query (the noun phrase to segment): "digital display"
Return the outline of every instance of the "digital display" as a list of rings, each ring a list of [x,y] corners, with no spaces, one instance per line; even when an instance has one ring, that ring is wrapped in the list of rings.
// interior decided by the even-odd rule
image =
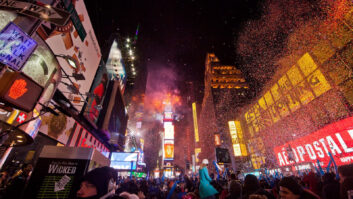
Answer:
[[[172,160],[174,157],[174,140],[165,140],[164,143],[164,159],[167,160]]]
[[[125,161],[129,162],[134,161],[136,162],[138,158],[138,153],[131,153],[117,152],[113,152],[111,155],[111,159],[112,163],[114,161]]]
[[[164,129],[165,135],[164,139],[174,139],[174,124],[173,126],[172,122],[164,122]]]

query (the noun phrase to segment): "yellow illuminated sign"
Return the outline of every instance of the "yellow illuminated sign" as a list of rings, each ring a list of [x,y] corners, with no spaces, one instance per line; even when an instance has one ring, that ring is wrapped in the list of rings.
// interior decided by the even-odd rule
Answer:
[[[258,101],[244,114],[245,119],[251,136],[255,136],[255,133],[269,126],[299,109],[303,105],[307,104],[332,88],[321,71],[314,61],[309,53],[305,53],[297,62],[297,64],[292,66]]]
[[[239,121],[230,121],[228,122],[233,148],[234,152],[234,156],[247,156],[247,152],[243,139],[243,132]]]
[[[198,126],[197,117],[196,104],[194,101],[192,104],[193,116],[194,128],[195,138],[195,142],[199,142],[199,137]]]
[[[195,148],[195,158],[196,162],[199,162],[199,160],[198,156],[201,152],[201,148]]]

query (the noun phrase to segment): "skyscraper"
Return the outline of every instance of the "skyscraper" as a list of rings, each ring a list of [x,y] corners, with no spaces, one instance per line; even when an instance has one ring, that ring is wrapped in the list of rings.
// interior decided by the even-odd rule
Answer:
[[[228,121],[233,120],[239,110],[246,102],[247,96],[248,85],[240,70],[234,66],[221,64],[219,59],[212,53],[208,53],[206,57],[205,66],[205,74],[204,85],[205,83],[203,102],[202,100],[201,110],[199,118],[199,125],[200,143],[196,143],[196,148],[201,148],[201,153],[198,158],[199,159],[207,158],[210,160],[215,160],[215,148],[218,145],[223,148],[228,148],[230,154],[234,157],[231,146],[232,146],[230,134],[229,135]],[[215,138],[216,134],[220,136],[220,143],[215,143]]]

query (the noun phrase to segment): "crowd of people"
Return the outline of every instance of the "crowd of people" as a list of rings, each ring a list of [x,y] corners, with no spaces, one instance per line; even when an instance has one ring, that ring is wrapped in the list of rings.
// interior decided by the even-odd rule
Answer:
[[[301,176],[289,176],[276,178],[272,176],[263,177],[260,179],[254,175],[250,174],[246,175],[243,180],[239,180],[236,174],[232,173],[223,177],[215,179],[213,175],[208,173],[208,161],[204,160],[200,168],[198,176],[192,177],[185,175],[181,175],[176,179],[162,179],[164,178],[153,179],[119,178],[114,170],[108,167],[99,168],[90,172],[84,177],[80,188],[77,192],[77,198],[99,198],[103,199],[108,198],[113,199],[117,198],[146,199],[196,199],[200,198],[205,199],[273,199],[277,198],[286,199],[353,199],[353,164],[339,167],[338,170],[339,177],[334,173],[326,173],[322,176],[311,171]],[[99,180],[96,176],[102,176]]]
[[[249,174],[240,179],[241,173],[231,173],[216,177],[212,173],[209,175],[207,160],[203,160],[198,175],[189,176],[184,174],[172,179],[162,177],[160,178],[144,178],[138,179],[132,176],[124,177],[118,176],[118,172],[114,169],[110,167],[103,167],[94,169],[89,172],[81,179],[79,188],[75,186],[76,198],[97,199],[191,199],[273,199],[277,198],[284,199],[353,199],[353,164],[341,166],[337,170],[337,174],[333,172],[322,174],[310,171],[301,175],[281,177],[271,175],[256,177],[255,175]],[[32,169],[32,165],[25,165],[10,178],[4,171],[0,177],[0,187],[1,189],[0,198],[21,198],[21,189],[24,189]]]

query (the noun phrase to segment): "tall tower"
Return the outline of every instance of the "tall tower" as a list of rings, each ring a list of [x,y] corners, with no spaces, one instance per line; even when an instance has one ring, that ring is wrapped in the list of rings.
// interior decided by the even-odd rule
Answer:
[[[205,77],[204,81],[205,85],[204,96],[201,108],[200,118],[199,120],[200,144],[196,143],[196,148],[201,148],[200,158],[206,158],[210,160],[215,160],[215,148],[218,145],[223,148],[228,148],[232,158],[234,155],[228,125],[228,121],[234,120],[239,110],[245,103],[248,96],[248,85],[240,70],[234,66],[221,64],[218,58],[212,53],[208,53],[206,57],[205,66]],[[220,136],[220,143],[215,143],[215,136]],[[234,164],[234,157],[232,161]]]

